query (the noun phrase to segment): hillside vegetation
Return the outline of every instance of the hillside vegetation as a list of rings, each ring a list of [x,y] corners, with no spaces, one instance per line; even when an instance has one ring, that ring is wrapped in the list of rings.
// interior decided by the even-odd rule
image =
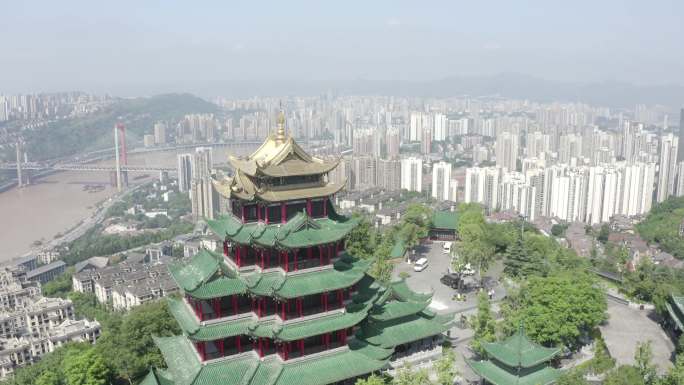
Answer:
[[[129,141],[138,140],[146,133],[152,133],[152,127],[157,120],[164,120],[174,123],[186,114],[195,113],[214,113],[218,111],[217,106],[204,100],[189,94],[166,94],[145,98],[121,99],[110,106],[92,115],[58,121],[36,130],[24,132],[30,159],[35,161],[71,155],[84,151],[109,147],[113,145],[113,127],[119,119],[126,125]]]
[[[684,218],[684,197],[672,197],[661,203],[654,206],[651,211],[645,219],[636,226],[641,236],[650,243],[656,243],[660,244],[661,248],[679,258],[684,258],[684,237],[679,236],[679,228]]]

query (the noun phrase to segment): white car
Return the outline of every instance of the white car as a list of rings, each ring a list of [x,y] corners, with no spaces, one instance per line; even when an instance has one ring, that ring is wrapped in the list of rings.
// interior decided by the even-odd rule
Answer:
[[[428,259],[423,257],[416,261],[414,265],[414,271],[419,272],[424,270],[428,265]]]

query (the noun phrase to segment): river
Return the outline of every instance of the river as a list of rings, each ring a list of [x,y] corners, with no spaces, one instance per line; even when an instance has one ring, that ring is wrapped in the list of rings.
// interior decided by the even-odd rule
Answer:
[[[3,247],[0,253],[0,262],[23,255],[35,247],[33,242],[45,242],[75,226],[94,212],[97,203],[110,198],[116,194],[116,188],[109,186],[109,174],[101,172],[87,172],[60,172],[43,178],[24,188],[16,188],[0,193],[0,243]],[[128,161],[130,165],[152,165],[175,167],[178,153],[190,151],[186,150],[166,151],[130,155]],[[228,155],[228,147],[214,148],[213,158],[215,163],[225,163]],[[158,177],[157,173],[150,173],[143,178],[133,179],[142,174],[129,174],[129,182],[135,185]],[[104,185],[104,189],[92,193],[83,188],[87,185]],[[233,150],[242,155],[252,148]],[[114,165],[113,160],[99,162],[99,164]]]

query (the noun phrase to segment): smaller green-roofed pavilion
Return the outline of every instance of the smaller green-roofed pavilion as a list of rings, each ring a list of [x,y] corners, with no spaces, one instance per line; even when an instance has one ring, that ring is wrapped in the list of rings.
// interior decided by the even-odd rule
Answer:
[[[490,360],[476,361],[467,360],[468,365],[481,377],[489,383],[495,385],[547,385],[555,383],[560,375],[561,371],[550,366],[549,362],[559,354],[561,348],[547,348],[535,343],[528,338],[522,325],[516,333],[503,341],[485,344],[484,348]]]
[[[666,303],[666,307],[668,312],[669,318],[667,321],[674,330],[678,333],[684,332],[684,297],[680,296],[671,295]]]
[[[434,212],[431,223],[430,234],[430,239],[445,240],[452,240],[456,239],[456,232],[459,220],[459,213],[455,211],[439,210]]]

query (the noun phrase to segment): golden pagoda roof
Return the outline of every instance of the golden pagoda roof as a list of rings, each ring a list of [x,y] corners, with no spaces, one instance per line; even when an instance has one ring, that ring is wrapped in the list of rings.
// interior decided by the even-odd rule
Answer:
[[[229,163],[237,170],[241,170],[245,175],[254,176],[260,174],[275,177],[320,174],[329,172],[337,166],[340,160],[327,161],[311,156],[290,137],[286,135],[284,128],[284,116],[281,111],[278,120],[278,128],[276,134],[271,134],[257,150],[247,157],[241,157],[229,156]]]
[[[317,197],[334,194],[340,191],[346,185],[346,180],[340,183],[329,182],[325,184],[309,184],[295,186],[297,187],[260,189],[255,185],[250,177],[244,174],[241,170],[237,170],[235,175],[231,177],[227,177],[220,180],[213,179],[214,187],[219,194],[227,198],[234,197],[245,200],[252,200],[255,198],[265,201],[272,202]]]

